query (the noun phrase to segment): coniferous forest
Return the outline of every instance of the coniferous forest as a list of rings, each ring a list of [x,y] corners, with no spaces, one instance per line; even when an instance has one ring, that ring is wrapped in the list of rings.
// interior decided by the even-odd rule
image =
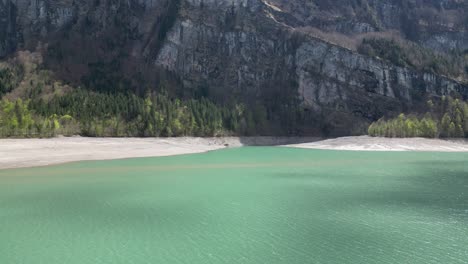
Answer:
[[[78,90],[62,96],[56,96],[48,101],[41,99],[24,101],[20,99],[14,101],[2,100],[0,104],[0,137],[49,137],[57,135],[66,135],[129,137],[188,136],[210,136],[229,135],[237,131],[241,133],[249,133],[249,129],[254,130],[254,121],[251,113],[246,113],[242,105],[238,105],[233,108],[221,107],[205,99],[195,100],[173,100],[162,94],[149,96],[143,98],[130,94],[119,94],[115,95],[98,93],[82,90]]]

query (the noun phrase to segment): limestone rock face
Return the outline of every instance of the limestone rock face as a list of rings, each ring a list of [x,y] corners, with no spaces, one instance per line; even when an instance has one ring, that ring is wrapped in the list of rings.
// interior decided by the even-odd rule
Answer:
[[[303,104],[316,110],[325,109],[333,111],[342,111],[370,119],[378,118],[388,111],[400,111],[403,103],[411,103],[415,95],[427,93],[444,96],[454,90],[468,95],[467,87],[445,77],[395,66],[381,60],[360,55],[349,50],[296,32],[293,27],[277,20],[272,12],[280,8],[266,2],[250,1],[226,6],[217,2],[204,3],[205,7],[200,7],[199,2],[192,1],[184,6],[184,11],[171,30],[155,63],[179,74],[184,81],[186,88],[195,88],[200,85],[211,87],[217,96],[237,94],[249,94],[249,97],[268,93],[268,90],[286,89],[292,85],[298,90],[290,89],[291,94],[296,91]],[[213,9],[218,11],[218,16],[210,16]]]
[[[140,67],[162,67],[172,72],[180,78],[184,90],[206,90],[211,97],[219,101],[269,99],[289,97],[298,98],[303,106],[312,110],[332,115],[336,113],[344,114],[350,119],[333,121],[337,128],[348,134],[354,124],[376,119],[389,112],[398,112],[411,105],[421,94],[446,95],[454,90],[468,97],[468,88],[454,80],[434,74],[396,66],[376,58],[366,57],[350,50],[304,34],[303,28],[314,27],[326,32],[338,32],[349,35],[390,30],[398,31],[407,38],[437,51],[468,49],[467,21],[467,2],[456,0],[406,0],[400,1],[366,0],[357,1],[345,0],[179,0],[59,0],[0,0],[0,56],[5,56],[19,49],[34,49],[39,44],[58,43],[68,41],[68,50],[73,51],[73,41],[85,38],[85,42],[70,61],[92,58],[94,48],[82,49],[83,45],[91,43],[105,43],[110,46],[108,54],[100,56],[113,62],[117,60],[136,60]]]
[[[467,1],[453,0],[403,0],[399,1],[377,0],[363,0],[359,1],[347,0],[318,0],[314,1],[298,0],[265,0],[265,2],[276,7],[277,15],[286,14],[294,19],[296,26],[311,26],[327,31],[336,31],[350,35],[362,33],[394,30],[399,32],[408,39],[419,42],[423,45],[437,50],[468,49],[468,36],[467,32],[468,22],[468,5]]]

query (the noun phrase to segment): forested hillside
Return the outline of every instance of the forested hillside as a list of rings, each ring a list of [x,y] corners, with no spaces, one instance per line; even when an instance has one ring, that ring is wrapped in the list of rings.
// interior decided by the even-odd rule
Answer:
[[[102,88],[74,87],[54,80],[51,72],[38,65],[37,56],[27,52],[22,54],[11,63],[5,64],[0,71],[0,90],[3,98],[0,102],[0,137],[51,137],[59,135],[69,136],[73,135],[94,136],[131,137],[211,136],[247,135],[269,134],[271,129],[266,108],[261,103],[250,107],[243,103],[234,101],[223,104],[216,103],[202,95],[195,95],[187,97],[178,97],[168,91],[164,84],[153,90],[146,90],[142,96],[133,91],[113,90],[113,85],[105,85],[106,89]],[[296,120],[301,117],[300,108],[283,111],[284,116],[275,116],[291,123],[283,127],[294,129]],[[19,97],[14,93],[22,93]]]
[[[0,91],[4,95],[14,90],[15,86],[25,94],[27,99],[16,98],[11,94],[0,101],[0,137],[49,137],[59,135],[109,136],[120,137],[137,136],[141,137],[174,136],[214,136],[240,134],[253,135],[259,133],[261,129],[266,129],[266,114],[264,109],[247,109],[245,105],[232,103],[229,107],[215,104],[211,101],[203,97],[196,99],[183,99],[171,98],[165,90],[147,92],[145,96],[139,96],[129,91],[97,91],[77,87],[71,88],[59,83],[50,80],[46,71],[36,69],[25,73],[23,65],[18,65],[18,74],[24,76],[16,76],[11,68],[0,69]]]

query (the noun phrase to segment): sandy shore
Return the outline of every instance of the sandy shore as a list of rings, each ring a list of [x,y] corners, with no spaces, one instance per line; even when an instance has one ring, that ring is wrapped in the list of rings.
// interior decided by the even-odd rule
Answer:
[[[316,149],[339,150],[366,151],[420,151],[443,152],[468,152],[468,140],[445,140],[437,139],[415,138],[377,138],[366,136],[356,136],[354,137],[344,137],[333,139],[329,139],[306,143],[287,145],[289,147]]]
[[[233,146],[241,146],[239,139],[235,138],[135,138],[95,138],[73,137],[59,137],[61,138],[41,139],[0,139],[0,169],[11,168],[42,166],[84,160],[100,160],[117,159],[139,157],[151,157],[198,153],[224,148],[226,144]]]
[[[373,138],[365,136],[360,137],[346,137],[334,139],[322,140],[315,138],[271,138],[267,137],[247,138],[236,138],[232,137],[222,138],[103,138],[66,137],[47,139],[0,139],[0,169],[11,168],[42,166],[84,160],[101,160],[140,157],[151,157],[198,153],[229,147],[237,147],[245,145],[280,145],[290,147],[318,149],[371,151],[435,151],[458,152],[468,152],[468,141],[451,141],[416,138],[417,139],[401,139]],[[298,144],[290,143],[307,142]]]

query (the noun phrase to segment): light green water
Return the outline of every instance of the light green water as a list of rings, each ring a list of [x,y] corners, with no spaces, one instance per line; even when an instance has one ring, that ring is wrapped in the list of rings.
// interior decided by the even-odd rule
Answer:
[[[0,171],[0,264],[20,264],[179,263],[394,263],[468,263],[468,154],[442,153],[392,153],[324,151],[266,147],[258,148],[252,147],[217,151],[203,154],[170,157],[75,163],[50,167]]]

